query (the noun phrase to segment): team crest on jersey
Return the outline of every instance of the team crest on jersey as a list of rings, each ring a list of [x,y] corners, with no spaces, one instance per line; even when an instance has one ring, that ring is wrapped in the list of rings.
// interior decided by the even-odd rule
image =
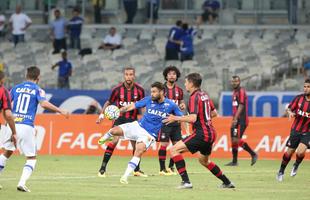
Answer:
[[[151,107],[155,107],[155,104],[151,104]]]
[[[164,103],[164,106],[167,107],[171,104],[168,103]]]

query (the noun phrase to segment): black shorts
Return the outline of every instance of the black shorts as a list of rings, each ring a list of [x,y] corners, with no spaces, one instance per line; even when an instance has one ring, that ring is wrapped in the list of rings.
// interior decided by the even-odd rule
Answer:
[[[173,48],[166,48],[165,56],[165,60],[179,60],[178,50]]]
[[[217,18],[218,16],[219,15],[215,12],[211,12],[207,10],[205,11],[201,14],[202,19],[204,22],[208,21],[208,19],[210,15],[214,18]]]
[[[212,150],[212,148],[213,142],[206,142],[204,136],[201,134],[193,134],[189,136],[182,140],[185,144],[189,151],[193,154],[199,151],[201,154],[206,156],[211,154]]]
[[[231,128],[231,135],[232,139],[233,137],[237,137],[237,138],[241,139],[247,127],[247,125],[241,124],[236,124],[238,125],[234,128]]]
[[[160,132],[158,136],[158,141],[161,142],[169,142],[170,139],[172,142],[176,142],[181,140],[182,139],[181,132],[181,126],[179,125],[175,125],[177,126],[164,126],[162,127]]]
[[[293,130],[291,130],[290,136],[286,144],[287,147],[294,149],[296,149],[300,143],[302,143],[306,145],[309,150],[310,148],[310,132],[304,133],[297,132]]]
[[[114,127],[122,124],[129,123],[137,120],[133,119],[129,119],[124,117],[119,117],[119,118],[115,120],[112,127]]]

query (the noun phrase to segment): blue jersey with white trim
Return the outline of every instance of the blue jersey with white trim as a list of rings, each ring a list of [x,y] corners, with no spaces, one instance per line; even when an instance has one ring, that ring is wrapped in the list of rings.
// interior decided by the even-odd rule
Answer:
[[[144,128],[147,132],[156,138],[157,138],[159,132],[163,124],[162,125],[162,120],[168,116],[169,114],[173,114],[178,116],[182,116],[183,114],[177,105],[172,101],[166,98],[165,98],[163,102],[159,103],[155,101],[152,101],[151,96],[148,96],[135,103],[135,107],[138,108],[146,107],[146,110],[142,118],[138,121],[140,126]]]
[[[13,110],[12,110],[15,117],[15,123],[18,124],[24,124],[32,126],[34,122],[38,104],[42,101],[46,100],[45,93],[45,91],[41,89],[38,85],[32,82],[27,81],[17,85],[13,88],[12,89],[10,93],[12,99],[13,105]]]

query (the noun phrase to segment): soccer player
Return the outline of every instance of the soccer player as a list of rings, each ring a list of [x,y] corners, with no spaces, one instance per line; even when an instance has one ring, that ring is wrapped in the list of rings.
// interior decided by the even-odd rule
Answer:
[[[11,101],[9,93],[5,87],[4,86],[5,79],[5,75],[3,71],[0,71],[0,103],[1,101],[0,107],[0,111],[2,111],[4,119],[8,124],[11,130],[12,134],[8,135],[5,133],[6,129],[5,128],[1,128],[0,139],[0,148],[5,148],[5,145],[3,145],[4,140],[5,141],[10,141],[16,148],[16,130],[15,126],[14,119],[11,109]],[[5,162],[9,156],[9,152],[4,152],[4,153],[0,155],[0,175],[3,170],[5,165]],[[0,184],[0,189],[1,191],[2,187]]]
[[[232,150],[233,160],[227,164],[225,165],[228,166],[237,166],[238,164],[238,148],[241,147],[251,155],[251,166],[253,166],[257,161],[258,156],[257,155],[244,140],[242,137],[248,125],[249,120],[248,119],[248,113],[247,115],[248,107],[248,100],[245,89],[244,88],[240,86],[241,81],[239,76],[233,76],[232,79],[231,84],[233,88],[232,103],[233,115],[233,119],[231,125],[231,130]]]
[[[219,167],[209,159],[212,150],[212,146],[216,138],[216,132],[212,124],[211,118],[218,116],[213,103],[210,99],[208,95],[200,89],[202,81],[201,75],[197,73],[192,73],[187,75],[185,79],[185,86],[186,90],[190,93],[190,98],[188,103],[188,107],[189,115],[185,116],[176,116],[172,114],[167,117],[163,122],[169,124],[177,121],[182,122],[190,122],[193,126],[193,133],[189,136],[182,140],[178,142],[170,149],[172,158],[176,165],[176,167],[182,179],[182,182],[178,189],[190,189],[193,187],[189,179],[186,168],[182,153],[189,152],[193,154],[199,151],[200,155],[199,160],[200,164],[207,168],[214,175],[224,183],[220,186],[223,188],[233,188],[235,187],[227,177],[223,173]]]
[[[128,140],[132,140],[136,141],[136,145],[134,155],[128,164],[127,168],[123,176],[121,177],[120,182],[123,184],[128,184],[128,177],[133,171],[136,167],[140,161],[142,154],[155,142],[159,132],[162,126],[162,120],[168,115],[172,113],[179,116],[184,115],[175,103],[164,96],[164,86],[161,82],[156,82],[151,85],[151,96],[148,96],[141,100],[120,109],[122,113],[141,108],[145,107],[146,111],[143,116],[139,121],[135,121],[130,123],[126,123],[112,128],[104,135],[100,138],[100,142],[103,143],[109,139],[114,136],[121,136]]]
[[[13,107],[13,112],[15,119],[17,134],[17,143],[19,144],[19,148],[22,154],[26,155],[26,163],[23,168],[22,174],[18,183],[17,188],[18,191],[27,192],[31,192],[26,186],[26,182],[30,177],[35,167],[36,163],[36,148],[34,122],[38,104],[39,104],[44,108],[61,114],[68,118],[69,113],[65,110],[59,108],[48,102],[45,96],[45,92],[37,85],[40,75],[40,69],[35,66],[27,68],[26,81],[17,85],[13,87],[10,93],[11,95]],[[11,156],[15,149],[14,145],[11,141],[7,141],[4,144],[4,153],[0,158],[0,165],[4,168],[7,160]],[[10,135],[12,134],[8,133]]]
[[[111,95],[108,101],[106,101],[103,107],[102,112],[97,121],[99,124],[104,118],[104,111],[106,107],[112,104],[116,104],[120,108],[136,102],[144,98],[145,94],[144,89],[139,84],[135,83],[135,69],[132,67],[127,67],[123,70],[124,78],[124,82],[118,85],[112,89]],[[120,138],[118,137],[113,137],[113,140],[107,144],[107,147],[103,157],[103,160],[100,168],[98,174],[99,177],[106,177],[106,167]],[[137,120],[138,108],[129,112],[122,113],[118,119],[114,121],[113,126],[117,126],[126,123],[132,122]],[[135,170],[134,173],[135,176],[141,176],[145,177],[147,176],[144,172],[140,170],[140,163]],[[133,149],[135,146],[133,143]]]
[[[170,158],[169,166],[166,170],[165,162],[166,160],[167,148],[169,144],[170,139],[173,145],[178,141],[182,139],[181,132],[181,128],[180,123],[176,122],[171,124],[163,126],[159,134],[158,139],[160,142],[160,148],[158,152],[160,168],[159,175],[176,175],[173,167],[174,163],[172,159]],[[183,99],[183,90],[176,83],[179,78],[181,74],[178,68],[174,66],[169,66],[163,70],[163,76],[166,81],[164,84],[165,97],[173,101],[178,105],[181,110],[184,110],[186,106]]]
[[[281,165],[278,173],[276,177],[279,182],[283,181],[284,173],[286,167],[295,151],[296,151],[296,160],[294,164],[290,174],[292,177],[296,175],[299,166],[303,159],[304,159],[307,148],[310,148],[310,80],[309,78],[304,81],[304,93],[296,96],[291,102],[286,110],[288,114],[289,118],[295,117],[294,121],[291,127],[291,131],[290,136],[286,144],[288,148],[283,156]]]

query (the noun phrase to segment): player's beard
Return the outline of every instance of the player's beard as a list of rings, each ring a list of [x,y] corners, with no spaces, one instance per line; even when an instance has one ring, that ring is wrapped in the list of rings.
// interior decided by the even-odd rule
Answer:
[[[125,81],[128,86],[131,86],[133,83],[133,81],[129,80],[127,80]]]
[[[176,82],[175,80],[171,79],[167,81],[172,85]]]
[[[160,96],[153,97],[152,95],[152,101],[157,101],[158,102],[160,98]]]

